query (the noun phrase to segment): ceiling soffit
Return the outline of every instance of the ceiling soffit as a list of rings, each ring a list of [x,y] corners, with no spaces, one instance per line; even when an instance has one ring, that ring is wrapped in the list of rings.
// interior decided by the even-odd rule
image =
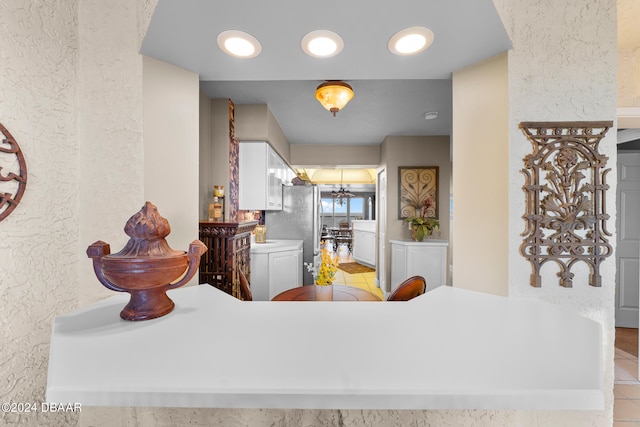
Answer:
[[[299,176],[306,178],[313,184],[375,184],[376,180],[376,169],[347,168],[343,169],[319,169],[305,168],[303,169],[295,169]]]

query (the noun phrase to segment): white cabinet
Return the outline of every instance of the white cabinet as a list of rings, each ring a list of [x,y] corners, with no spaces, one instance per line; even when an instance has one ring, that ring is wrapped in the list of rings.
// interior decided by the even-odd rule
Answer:
[[[375,221],[352,220],[353,238],[353,244],[352,255],[355,260],[360,263],[375,268],[376,262],[375,256],[376,254],[376,225]]]
[[[418,242],[410,240],[391,240],[391,292],[403,281],[408,278],[415,275],[424,276],[427,287],[427,291],[446,284],[446,268],[447,250],[448,242],[445,240],[436,240],[429,239],[422,242]]]
[[[289,167],[271,147],[268,143],[261,141],[241,141],[239,147],[239,210],[282,210],[282,185],[288,180],[292,173]]]
[[[269,300],[284,291],[302,285],[302,246],[297,250],[292,250],[272,253],[269,257]]]
[[[254,301],[269,301],[278,294],[284,291],[295,287],[302,286],[303,282],[302,276],[303,260],[303,240],[268,240],[266,244],[252,243],[251,248],[251,281],[250,285]]]

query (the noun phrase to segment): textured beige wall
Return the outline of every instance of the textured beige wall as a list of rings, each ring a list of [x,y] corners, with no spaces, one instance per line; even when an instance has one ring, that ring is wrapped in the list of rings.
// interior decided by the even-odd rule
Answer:
[[[380,164],[380,145],[358,145],[354,146],[336,145],[298,144],[292,144],[290,148],[291,158],[291,164],[295,167],[322,167],[349,166],[376,167]]]
[[[77,273],[80,256],[78,249],[78,203],[81,173],[77,159],[80,155],[80,135],[88,135],[79,125],[78,101],[85,102],[78,79],[79,41],[74,25],[78,20],[78,8],[75,3],[64,9],[54,4],[45,4],[30,11],[22,1],[2,1],[0,9],[0,120],[17,141],[26,159],[28,181],[22,202],[0,225],[0,402],[39,402],[43,400],[52,318],[76,308],[80,284]],[[27,417],[16,414],[0,412],[0,424],[6,425]],[[44,422],[56,417],[37,417]],[[43,28],[42,21],[55,20]],[[91,181],[81,187],[94,186]]]
[[[455,72],[453,76],[453,114],[454,120],[452,133],[454,214],[452,239],[455,256],[453,267],[453,286],[500,295],[508,295],[508,265],[504,262],[495,262],[496,258],[502,260],[508,258],[508,226],[509,212],[508,189],[508,96],[507,53],[498,56]]]
[[[103,238],[119,249],[127,239],[122,230],[124,222],[143,205],[142,81],[142,59],[137,53],[139,46],[138,22],[144,23],[149,14],[130,1],[118,0],[112,2],[70,1],[51,2],[8,0],[0,4],[0,119],[16,138],[25,154],[29,176],[26,192],[17,210],[0,224],[0,356],[0,402],[44,402],[51,321],[54,317],[111,294],[98,283],[85,252],[88,244]],[[0,424],[49,425],[73,425],[77,416],[68,414],[26,414],[0,413]]]
[[[615,269],[615,253],[601,265],[602,288],[588,286],[588,269],[582,263],[571,269],[575,274],[573,288],[567,289],[558,286],[557,267],[550,264],[543,269],[542,288],[534,288],[529,285],[530,266],[518,252],[525,224],[521,217],[524,213],[523,175],[519,172],[524,166],[523,159],[533,148],[518,128],[518,123],[526,121],[579,120],[616,120],[616,71],[617,57],[616,0],[570,0],[553,4],[533,1],[511,2],[508,26],[514,48],[508,54],[509,82],[509,259],[509,296],[538,298],[554,303],[599,322],[602,326],[604,359],[603,376],[606,404],[606,410],[586,413],[548,412],[541,411],[535,418],[542,425],[608,426],[612,424],[613,390],[613,360]],[[608,166],[612,169],[608,181],[607,212],[611,217],[606,228],[615,233],[616,199],[616,129],[612,128],[600,144],[600,152],[609,157]],[[609,238],[615,246],[616,235]]]

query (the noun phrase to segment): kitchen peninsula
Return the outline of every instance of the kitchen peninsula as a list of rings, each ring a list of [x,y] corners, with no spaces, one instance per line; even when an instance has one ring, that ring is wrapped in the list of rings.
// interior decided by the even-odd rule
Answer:
[[[46,391],[46,402],[78,402],[84,406],[250,408],[447,409],[602,410],[605,402],[601,374],[602,354],[601,325],[553,304],[530,298],[504,297],[444,286],[406,302],[289,302],[285,303],[241,301],[211,286],[192,286],[167,292],[176,305],[172,313],[154,320],[131,322],[120,319],[119,313],[129,296],[120,294],[54,319]],[[371,339],[371,334],[363,334],[374,322],[378,327],[375,335],[385,339]],[[405,325],[420,325],[420,334]]]

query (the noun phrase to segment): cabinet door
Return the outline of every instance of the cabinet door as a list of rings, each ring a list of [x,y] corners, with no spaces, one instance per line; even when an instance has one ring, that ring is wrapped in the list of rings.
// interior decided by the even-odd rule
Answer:
[[[445,284],[445,274],[444,269],[446,266],[446,259],[443,258],[446,256],[446,248],[440,247],[409,246],[406,250],[406,259],[407,273],[408,277],[416,275],[424,276],[428,291]]]
[[[255,301],[269,301],[269,263],[269,254],[265,253],[252,253],[250,265],[251,269],[251,276],[250,286],[254,302]]]
[[[283,162],[275,151],[268,146],[268,160],[267,205],[267,210],[282,210],[282,166]]]
[[[302,244],[301,244],[299,249],[296,251],[297,255],[296,261],[297,269],[297,275],[296,282],[298,286],[302,286],[303,284],[303,249]]]
[[[269,299],[286,290],[303,285],[299,279],[301,272],[300,258],[298,250],[289,250],[270,254],[269,269]]]
[[[284,162],[272,148],[265,142],[246,142],[240,142],[239,153],[239,210],[282,210],[282,200],[283,168]]]
[[[354,231],[353,248],[353,256],[356,261],[360,261],[372,266],[375,265],[375,233],[374,233],[357,230]]]
[[[390,290],[392,291],[403,281],[410,276],[407,275],[406,259],[405,246],[392,243],[391,248],[391,279]]]
[[[268,145],[263,142],[241,142],[239,148],[239,209],[244,210],[265,210],[267,207],[267,184],[269,180],[268,170],[267,166],[268,162]]]

